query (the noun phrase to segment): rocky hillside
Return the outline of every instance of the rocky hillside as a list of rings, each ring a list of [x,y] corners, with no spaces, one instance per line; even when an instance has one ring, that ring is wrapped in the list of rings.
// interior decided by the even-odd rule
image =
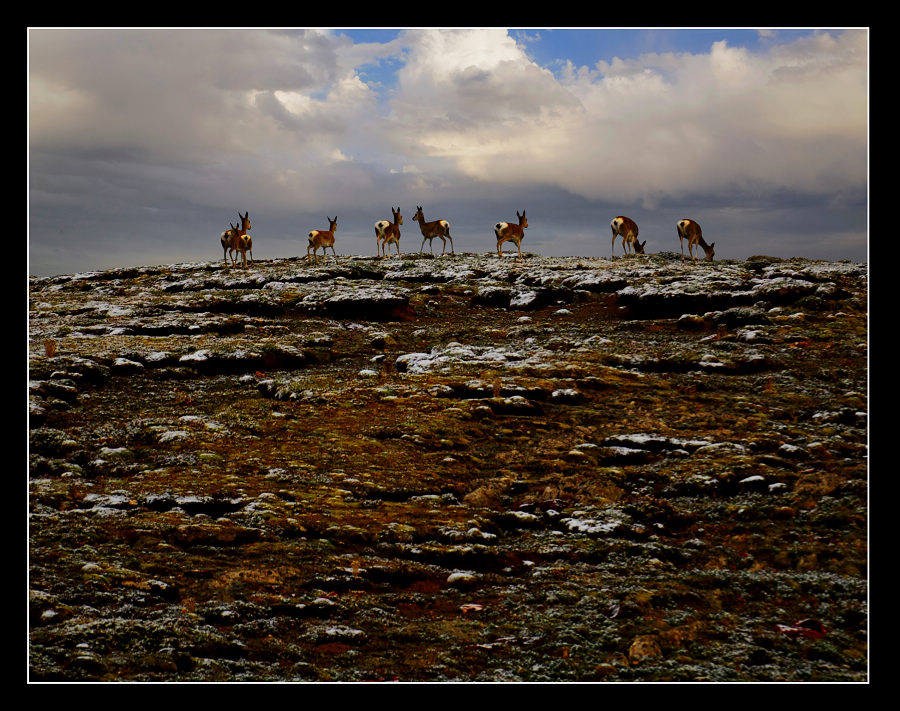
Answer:
[[[30,680],[241,681],[736,681],[867,681],[867,265],[768,258],[681,264],[680,253],[635,258],[601,259],[484,256],[343,257],[313,267],[300,258],[257,263],[245,271],[213,262],[30,279],[29,311],[29,676]]]

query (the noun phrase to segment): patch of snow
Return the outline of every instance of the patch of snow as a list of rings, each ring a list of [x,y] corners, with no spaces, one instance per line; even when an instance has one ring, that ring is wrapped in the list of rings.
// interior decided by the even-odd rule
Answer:
[[[593,535],[599,535],[608,534],[613,532],[627,522],[617,517],[611,517],[600,520],[592,518],[561,518],[561,523],[570,531],[574,533]]]
[[[208,360],[212,355],[210,350],[206,349],[201,349],[193,353],[182,356],[179,359],[180,362],[202,362]]]
[[[124,447],[115,448],[103,447],[100,451],[100,456],[107,458],[126,458],[131,456],[132,452],[128,449]]]
[[[144,369],[144,365],[138,362],[127,359],[123,357],[118,357],[114,362],[114,366],[122,368],[124,367]]]
[[[477,579],[477,574],[473,571],[455,571],[449,575],[446,582],[449,584],[460,582],[469,582]]]
[[[707,443],[697,449],[697,453],[709,453],[717,451],[732,451],[742,453],[746,451],[744,446],[736,443],[724,442],[711,444]]]
[[[510,308],[525,308],[534,304],[537,299],[537,292],[532,290],[528,291],[521,291],[516,293],[511,299],[510,304]]]

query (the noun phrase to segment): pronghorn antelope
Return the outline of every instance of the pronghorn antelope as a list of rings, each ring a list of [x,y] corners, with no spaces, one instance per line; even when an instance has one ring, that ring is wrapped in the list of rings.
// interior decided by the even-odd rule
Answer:
[[[628,253],[628,246],[631,245],[634,254],[644,254],[644,247],[646,240],[642,243],[638,241],[638,226],[634,221],[627,217],[621,216],[617,216],[610,222],[612,233],[612,254],[614,257],[614,247],[617,236],[622,236],[623,248],[627,257]]]
[[[390,243],[394,243],[397,248],[397,254],[400,258],[399,240],[401,235],[400,234],[399,226],[403,224],[403,219],[400,213],[400,207],[395,211],[392,207],[393,218],[393,222],[386,220],[381,220],[375,223],[375,229],[377,241],[377,251],[380,250],[380,258],[386,257],[385,250]]]
[[[236,229],[236,226],[230,223],[230,229],[222,232],[220,238],[221,244],[223,248],[223,257],[225,265],[227,268],[228,260],[228,256],[231,249],[233,235]]]
[[[310,260],[310,250],[312,250],[312,256],[318,265],[318,257],[316,253],[317,249],[321,247],[323,251],[323,257],[326,257],[326,249],[330,247],[332,250],[335,262],[337,262],[336,255],[334,248],[334,232],[336,231],[337,219],[337,215],[333,219],[325,216],[329,223],[329,230],[313,230],[308,233],[309,242],[307,252],[307,259]]]
[[[712,261],[714,256],[714,249],[715,243],[707,244],[703,238],[701,229],[698,223],[690,219],[684,218],[677,223],[677,229],[681,247],[683,262],[685,261],[684,248],[683,244],[685,239],[688,239],[689,253],[695,262],[697,257],[693,255],[693,246],[698,244],[704,249],[706,261]]]
[[[521,215],[517,212],[519,223],[515,224],[507,222],[499,222],[495,224],[494,229],[497,240],[497,245],[498,257],[502,257],[501,245],[505,242],[509,241],[514,243],[518,250],[518,255],[517,259],[522,260],[521,246],[521,242],[524,236],[524,229],[528,227],[526,213],[523,209]]]
[[[243,267],[247,269],[247,252],[250,251],[250,262],[253,263],[252,252],[252,239],[247,233],[252,227],[249,220],[249,210],[243,215],[238,213],[241,220],[241,226],[232,228],[232,240],[229,252],[240,252]],[[235,265],[234,257],[232,256],[233,265]]]
[[[429,222],[425,221],[421,206],[417,206],[417,211],[413,219],[419,222],[420,228],[423,235],[423,240],[420,249],[420,255],[423,251],[424,245],[426,239],[428,240],[433,254],[433,239],[437,237],[442,239],[443,245],[442,256],[445,252],[446,244],[446,239],[450,239],[451,247],[451,254],[455,254],[453,246],[453,241],[449,231],[450,227],[449,223],[445,220],[440,220]]]

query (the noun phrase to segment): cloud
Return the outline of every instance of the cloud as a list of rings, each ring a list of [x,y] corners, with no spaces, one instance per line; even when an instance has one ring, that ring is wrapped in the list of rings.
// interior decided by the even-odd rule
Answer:
[[[529,60],[524,51],[504,30],[430,30],[407,33],[410,43],[406,64],[398,73],[398,88],[392,104],[391,118],[412,136],[419,149],[431,155],[449,157],[470,152],[472,144],[484,144],[489,151],[492,142],[512,128],[527,132],[534,126],[536,118],[552,116],[563,118],[567,111],[578,110],[578,101],[549,72]]]
[[[707,54],[664,54],[600,63],[594,68],[568,66],[561,81],[533,64],[511,39],[475,32],[420,36],[403,75],[397,120],[421,127],[412,133],[425,153],[442,157],[471,179],[489,180],[503,174],[518,183],[551,183],[589,199],[632,201],[710,192],[789,190],[820,194],[865,186],[867,126],[866,33],[849,31],[836,36],[822,34],[759,54],[715,42]]]
[[[318,200],[323,171],[306,183],[300,180],[341,154],[361,171],[376,171],[383,161],[397,159],[386,171],[408,164],[458,179],[501,180],[519,184],[553,184],[589,199],[625,200],[742,188],[829,192],[866,182],[866,33],[822,34],[759,54],[717,42],[706,55],[665,54],[599,63],[593,68],[569,66],[560,80],[528,58],[523,46],[501,29],[407,31],[388,46],[353,44],[346,38],[316,32],[162,31],[39,31],[31,34],[31,148],[151,163],[205,165],[212,170],[239,170],[283,182],[292,170],[297,188],[310,189]],[[377,96],[357,73],[359,65],[403,56],[386,114],[379,114]]]
[[[209,232],[221,231],[236,211],[251,209],[259,224],[285,234],[308,230],[307,215],[360,213],[359,233],[369,240],[370,224],[397,203],[454,205],[460,214],[482,216],[486,199],[503,203],[504,213],[568,195],[587,210],[593,204],[653,211],[667,205],[759,206],[798,196],[817,196],[832,209],[864,203],[867,183],[867,32],[825,32],[755,52],[717,42],[705,53],[661,53],[565,68],[556,75],[528,58],[527,49],[544,38],[538,33],[513,37],[504,29],[406,30],[387,43],[355,42],[343,34],[311,30],[60,30],[29,31],[30,237],[34,254],[67,252],[59,236],[89,232],[103,254],[102,235],[126,233],[135,245],[172,240],[172,254],[205,254]],[[354,221],[344,219],[342,239],[352,238]],[[530,234],[539,239],[541,217],[536,210]]]
[[[113,176],[113,164],[127,165],[136,181],[145,176],[148,199],[191,194],[200,203],[222,201],[222,186],[257,186],[251,192],[268,204],[315,203],[331,192],[338,177],[325,172],[328,166],[345,160],[358,126],[373,109],[376,99],[340,58],[341,44],[332,36],[314,31],[289,33],[187,30],[75,31],[34,31],[31,36],[30,91],[30,144],[37,175],[42,175],[42,155],[65,156],[82,161],[80,173]],[[169,187],[153,182],[160,165],[172,168]],[[198,177],[215,189],[198,189]]]

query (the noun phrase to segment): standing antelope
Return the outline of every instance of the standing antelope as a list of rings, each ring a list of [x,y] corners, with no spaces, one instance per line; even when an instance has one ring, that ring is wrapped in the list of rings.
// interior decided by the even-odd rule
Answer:
[[[628,246],[631,245],[634,254],[644,254],[644,247],[646,240],[642,243],[638,241],[638,227],[636,223],[628,217],[622,216],[617,216],[610,222],[612,233],[612,253],[614,258],[614,247],[617,236],[622,236],[623,248],[627,257],[628,253]]]
[[[507,241],[513,242],[516,246],[518,250],[518,260],[522,260],[521,246],[521,242],[524,236],[524,229],[528,227],[526,215],[526,211],[523,210],[520,216],[517,210],[517,215],[519,222],[517,225],[509,222],[499,222],[495,224],[494,229],[495,235],[497,239],[497,245],[498,257],[502,257],[501,245]]]
[[[702,235],[702,231],[698,223],[690,219],[684,218],[677,223],[677,230],[680,241],[683,261],[684,264],[685,259],[683,243],[686,238],[688,241],[690,255],[695,262],[697,257],[693,255],[693,246],[698,244],[704,249],[706,261],[712,261],[714,256],[714,249],[715,243],[707,244]]]
[[[424,245],[426,239],[428,240],[433,254],[433,239],[437,237],[442,239],[443,245],[442,256],[445,252],[446,244],[446,239],[450,239],[451,247],[451,254],[456,254],[453,250],[453,241],[449,231],[451,225],[445,220],[439,220],[431,222],[426,222],[422,210],[422,206],[417,206],[417,211],[413,219],[419,222],[420,228],[423,235],[423,241],[420,250],[420,255],[423,251]]]
[[[400,213],[400,207],[395,211],[392,207],[393,219],[393,223],[386,220],[381,220],[375,223],[375,229],[377,241],[377,252],[380,248],[380,255],[382,259],[386,256],[384,252],[388,245],[392,243],[396,244],[398,259],[400,255],[399,243],[400,235],[399,226],[403,224],[403,219]]]
[[[309,242],[307,252],[307,259],[310,260],[310,250],[312,250],[312,255],[318,265],[318,257],[316,253],[317,249],[321,247],[323,251],[323,257],[326,257],[326,249],[330,247],[332,250],[335,262],[337,262],[334,246],[335,239],[334,234],[336,230],[337,220],[337,215],[333,219],[325,216],[329,223],[329,230],[325,231],[321,230],[313,230],[308,233]]]
[[[230,229],[222,232],[220,238],[221,244],[223,248],[223,257],[225,265],[227,268],[228,260],[228,255],[231,250],[231,246],[234,233],[237,228],[230,223]]]
[[[249,211],[244,215],[238,213],[241,220],[241,228],[235,227],[232,230],[232,238],[229,251],[233,253],[234,251],[240,252],[243,267],[247,269],[247,258],[246,253],[250,251],[250,262],[253,263],[252,252],[252,239],[246,232],[252,228],[249,219]],[[232,255],[233,266],[236,266],[234,258]]]

